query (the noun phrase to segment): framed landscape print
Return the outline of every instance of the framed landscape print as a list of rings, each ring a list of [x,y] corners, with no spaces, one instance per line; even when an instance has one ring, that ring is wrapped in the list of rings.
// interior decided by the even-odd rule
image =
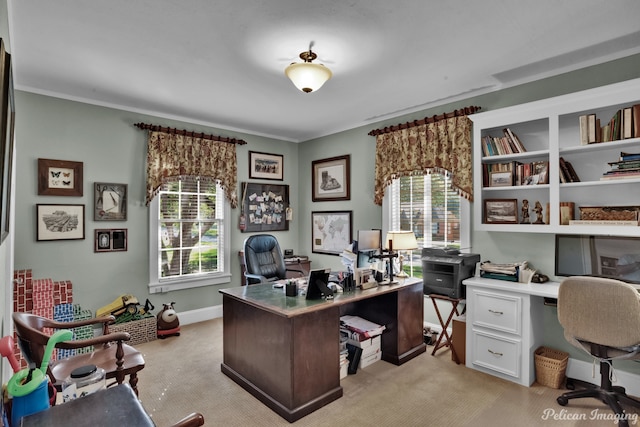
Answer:
[[[518,204],[517,199],[485,199],[484,204],[484,224],[518,224]]]
[[[317,211],[312,213],[312,252],[339,256],[352,243],[352,211]]]
[[[85,238],[85,219],[84,221],[85,206],[78,204],[65,205],[61,204],[36,204],[37,212],[36,217],[37,225],[36,229],[37,237],[37,241],[68,240],[77,240]]]
[[[69,196],[77,196],[79,197],[83,195],[83,162],[46,159],[38,159],[38,195]]]
[[[350,200],[350,155],[334,157],[318,160],[312,162],[312,199],[314,202],[319,201],[329,201]]]
[[[277,180],[281,181],[284,179],[283,168],[283,155],[271,154],[252,151],[249,151],[249,179],[256,179]]]
[[[94,251],[99,252],[127,251],[127,229],[96,229],[94,238],[95,242]]]
[[[105,183],[100,183],[96,182],[94,185],[94,221],[123,221],[127,219],[127,184]]]

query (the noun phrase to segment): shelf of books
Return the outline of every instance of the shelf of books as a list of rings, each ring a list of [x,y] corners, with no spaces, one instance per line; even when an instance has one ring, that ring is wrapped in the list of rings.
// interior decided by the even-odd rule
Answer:
[[[624,82],[575,93],[469,116],[474,123],[474,225],[476,230],[514,232],[617,234],[640,236],[640,78]],[[601,214],[598,218],[588,217],[587,213],[595,210]]]

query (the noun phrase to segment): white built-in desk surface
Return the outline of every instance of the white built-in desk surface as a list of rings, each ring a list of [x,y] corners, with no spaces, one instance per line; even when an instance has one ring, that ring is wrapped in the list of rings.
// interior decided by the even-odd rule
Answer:
[[[559,282],[532,283],[527,284],[525,283],[514,282],[492,279],[488,279],[480,277],[473,277],[464,280],[463,284],[480,288],[493,289],[498,290],[525,294],[550,298],[557,298],[558,296]]]

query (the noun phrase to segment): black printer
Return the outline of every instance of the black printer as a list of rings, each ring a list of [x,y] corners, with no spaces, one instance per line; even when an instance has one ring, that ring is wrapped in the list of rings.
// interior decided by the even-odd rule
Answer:
[[[422,255],[423,283],[425,295],[434,294],[444,295],[453,298],[465,298],[465,287],[462,283],[463,280],[474,275],[477,263],[481,260],[480,254],[460,253],[457,249],[443,248],[422,248]]]

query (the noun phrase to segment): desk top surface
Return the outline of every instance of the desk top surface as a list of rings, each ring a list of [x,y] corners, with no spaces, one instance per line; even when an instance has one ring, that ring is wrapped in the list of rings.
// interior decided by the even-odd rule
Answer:
[[[550,281],[545,283],[524,283],[514,282],[478,277],[473,277],[463,280],[463,284],[467,286],[472,286],[511,292],[544,297],[553,298],[557,298],[558,296],[559,283]]]
[[[274,288],[272,284],[259,284],[223,289],[219,291],[225,296],[242,301],[268,311],[287,317],[292,317],[313,311],[326,309],[333,306],[346,304],[388,293],[396,292],[401,289],[422,283],[422,279],[413,278],[399,279],[399,284],[389,285],[382,285],[366,290],[357,289],[356,291],[347,293],[334,293],[334,298],[329,300],[321,299],[308,301],[304,295],[291,297],[285,296],[285,288]]]

